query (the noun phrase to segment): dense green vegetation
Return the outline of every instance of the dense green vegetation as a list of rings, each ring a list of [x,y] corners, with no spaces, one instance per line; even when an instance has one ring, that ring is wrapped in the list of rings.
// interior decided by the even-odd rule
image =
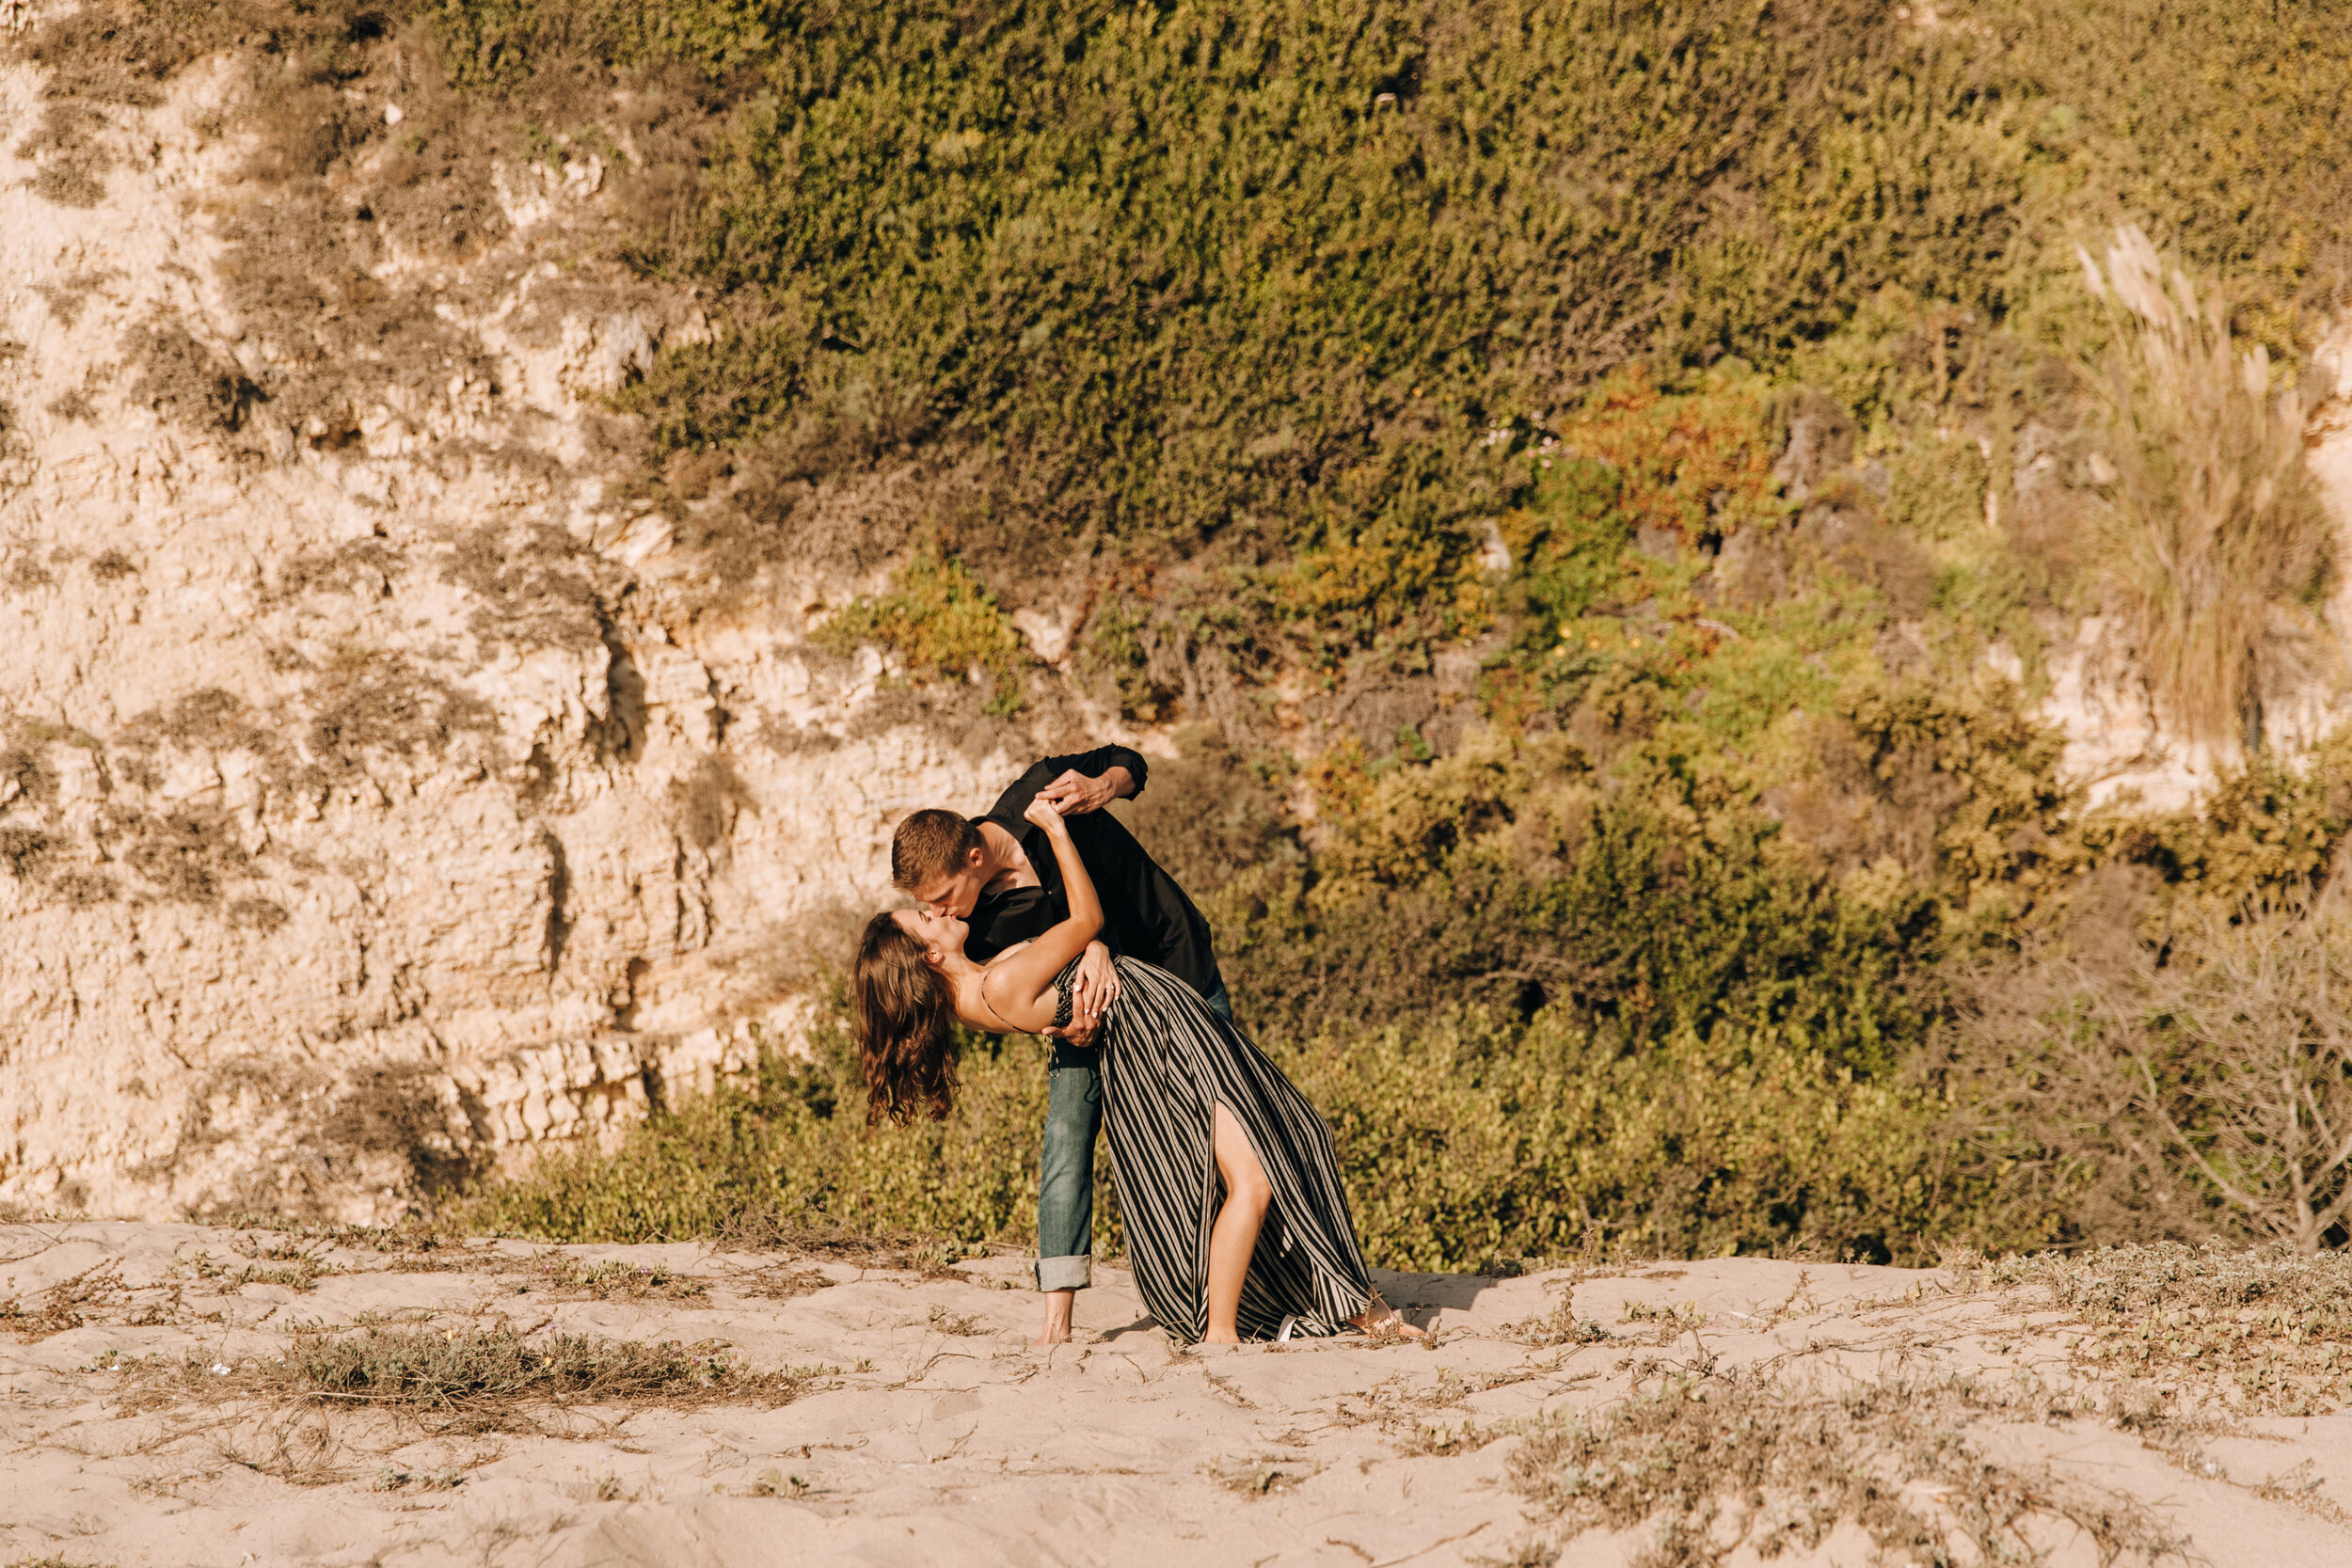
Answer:
[[[1557,783],[1558,743],[1490,740],[1450,758],[1328,780],[1329,833],[1312,855],[1271,824],[1270,801],[1214,760],[1170,770],[1137,827],[1207,902],[1246,1022],[1332,1121],[1368,1247],[1395,1267],[1489,1268],[1588,1250],[1688,1255],[1798,1249],[1931,1261],[1950,1244],[2023,1247],[2131,1233],[2264,1234],[2274,1227],[2153,1153],[2153,1113],[2134,1117],[2137,1041],[2085,1033],[2066,1022],[2095,1008],[2163,1043],[2164,1112],[2243,1146],[2247,1118],[2200,1097],[2199,1085],[2249,1064],[2176,1036],[2162,989],[2142,984],[2144,927],[2168,933],[2186,972],[2260,973],[2269,950],[2326,952],[2330,926],[2295,911],[2235,927],[2234,950],[2199,958],[2197,922],[2241,906],[2244,888],[2293,889],[2352,827],[2352,760],[2341,749],[2310,771],[2258,768],[2233,781],[2214,815],[2091,819],[2067,827],[2039,864],[2100,869],[2000,884],[2007,898],[2047,887],[2065,909],[2043,925],[2003,917],[1985,941],[1953,907],[1881,859],[1841,878],[1738,803],[1685,803],[1672,833],[1651,791],[1579,796]],[[840,1225],[977,1242],[1021,1236],[1030,1221],[1044,1085],[1034,1041],[967,1040],[961,1108],[947,1123],[869,1131],[838,1013],[807,1065],[771,1060],[756,1082],[683,1108],[631,1136],[617,1153],[564,1155],[471,1202],[473,1224],[551,1238],[628,1240]],[[2344,992],[2269,993],[2251,1029],[2275,1041],[2343,1011]],[[1116,1204],[1104,1211],[1104,1245],[1116,1245]]]
[[[417,23],[460,89],[525,121],[532,148],[617,150],[629,260],[718,302],[716,340],[672,349],[623,396],[654,435],[648,477],[753,564],[807,547],[820,496],[915,474],[896,590],[848,608],[826,637],[891,645],[916,680],[985,673],[993,711],[1016,711],[1038,671],[1007,619],[1044,578],[1084,586],[1077,670],[1135,718],[1210,721],[1139,812],[1137,827],[1207,902],[1244,1016],[1333,1118],[1372,1251],[1397,1265],[1479,1266],[1590,1247],[1686,1252],[1811,1246],[1899,1258],[2116,1235],[2286,1232],[2221,1189],[2297,1133],[2212,1099],[2234,1049],[2150,973],[2239,973],[2312,947],[2311,905],[2352,822],[2345,741],[2298,763],[2259,750],[2261,695],[2334,572],[2280,423],[2322,323],[2352,296],[2352,10],[2290,0],[1977,0],[1913,9],[1863,0],[1568,0],[1549,6],[1327,0],[933,7],[437,0]],[[833,1047],[475,1202],[480,1223],[560,1237],[706,1234],[760,1212],[978,1240],[1024,1229],[1041,1080],[1025,1046],[972,1043],[965,1107],[946,1126],[869,1133]],[[2200,811],[2089,810],[2029,710],[2048,639],[2111,601],[2179,655],[2175,721],[2259,743]],[[1395,734],[1335,723],[1303,749],[1272,688],[1415,693]],[[2130,223],[2225,304],[2168,326],[2124,289]],[[2199,548],[2257,589],[2222,601],[2165,576],[2183,555],[2160,531],[2191,493],[2263,498],[2212,507]],[[2344,1002],[2306,983],[2265,1016],[2319,1041]],[[1463,648],[1478,669],[1443,724],[1428,673]]]
[[[1504,1269],[1584,1249],[1704,1256],[1808,1244],[1821,1251],[1930,1258],[1954,1234],[1974,1234],[1966,1194],[1933,1174],[1931,1126],[1914,1091],[1867,1081],[1781,1034],[1722,1028],[1704,1038],[1687,1032],[1640,1054],[1618,1052],[1549,1011],[1531,1026],[1486,1008],[1442,1008],[1412,1024],[1299,1041],[1267,1038],[1269,1051],[1331,1120],[1365,1245],[1383,1267]],[[557,1239],[627,1239],[854,1229],[980,1242],[1022,1237],[1034,1217],[1036,1145],[1043,1113],[1043,1077],[1032,1045],[975,1038],[964,1052],[965,1098],[947,1123],[868,1132],[844,1039],[830,1035],[814,1068],[771,1062],[756,1085],[727,1089],[635,1134],[616,1154],[558,1154],[528,1180],[493,1186],[464,1210],[476,1227]],[[1118,1212],[1105,1158],[1098,1247],[1117,1249]],[[2020,1227],[2002,1239],[2041,1241],[2042,1233]]]
[[[456,77],[579,119],[534,131],[594,143],[639,125],[649,206],[642,262],[718,289],[733,309],[719,341],[674,350],[632,396],[668,445],[723,451],[771,482],[841,481],[882,460],[979,463],[977,491],[946,486],[931,522],[978,555],[1003,554],[1008,528],[1116,540],[1149,562],[1206,552],[1227,572],[1129,592],[1243,650],[1281,626],[1327,657],[1461,632],[1480,622],[1472,523],[1523,493],[1526,471],[1500,461],[1609,368],[1638,356],[1670,385],[1725,357],[1823,387],[1883,437],[1915,416],[1987,436],[1998,485],[2046,352],[2100,335],[2071,246],[2147,221],[2194,267],[2238,283],[2240,327],[2291,359],[2352,277],[2344,191],[2352,26],[2338,8],[2156,0],[1980,0],[1919,22],[1874,0],[1578,0],[1553,6],[1272,1],[1230,5],[828,6],[443,0],[432,9]],[[631,84],[628,108],[546,87],[600,75]],[[1236,602],[1220,628],[1169,600]],[[1105,661],[1129,657],[1110,615]]]
[[[2198,1096],[2242,1057],[2169,1038],[2169,1002],[2137,974],[2154,951],[2193,971],[2218,931],[2308,953],[2331,917],[2300,909],[2352,826],[2352,736],[2297,763],[2258,757],[2192,813],[2091,812],[2058,780],[2056,737],[2024,718],[2007,681],[1888,669],[1892,604],[1819,536],[1791,532],[1762,595],[1698,597],[1724,561],[1642,550],[1638,538],[1747,473],[1752,506],[1784,505],[1754,459],[1769,440],[1752,383],[1725,380],[1673,399],[1638,381],[1606,384],[1563,443],[1615,457],[1534,459],[1528,507],[1502,519],[1519,565],[1496,593],[1513,629],[1482,673],[1486,721],[1440,757],[1411,740],[1379,756],[1344,742],[1294,773],[1195,733],[1133,816],[1137,832],[1203,900],[1247,1022],[1333,1121],[1368,1243],[1398,1267],[1495,1267],[1586,1249],[1689,1253],[1799,1248],[1931,1259],[1944,1245],[2029,1246],[2160,1227],[2189,1236],[2266,1228],[2152,1152],[2154,1106],[2217,1143],[2247,1144],[2246,1117]],[[477,1200],[477,1224],[562,1238],[709,1234],[761,1218],[987,1241],[1026,1227],[1043,1087],[1033,1043],[969,1040],[964,1103],[947,1124],[869,1132],[837,1020],[808,1067],[770,1063],[757,1083],[681,1110],[607,1156],[583,1152]],[[2265,1028],[2342,1016],[2343,998],[2311,989],[2266,1002]],[[2163,1091],[2136,1121],[2133,1072],[2149,1038],[2162,1039]],[[2141,1020],[2087,1041],[2077,1022],[2087,1006]],[[1678,441],[1711,454],[1659,468],[1638,455]],[[1304,787],[1315,804],[1309,836],[1280,797]],[[2284,907],[2232,927],[2266,898]]]

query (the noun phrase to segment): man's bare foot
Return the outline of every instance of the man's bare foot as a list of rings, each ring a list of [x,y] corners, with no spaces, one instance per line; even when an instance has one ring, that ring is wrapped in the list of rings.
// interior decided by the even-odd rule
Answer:
[[[1041,1348],[1066,1342],[1071,1338],[1074,1290],[1058,1290],[1045,1292],[1045,1321],[1040,1336],[1032,1342]]]

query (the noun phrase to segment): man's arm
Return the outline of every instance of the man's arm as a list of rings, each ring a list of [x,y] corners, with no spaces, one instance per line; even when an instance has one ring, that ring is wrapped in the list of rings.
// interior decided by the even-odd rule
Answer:
[[[1148,765],[1141,754],[1124,746],[1107,745],[1087,752],[1047,759],[1038,766],[1056,770],[1050,782],[1037,794],[1051,802],[1066,816],[1097,811],[1115,799],[1138,797],[1148,782]]]
[[[1109,781],[1118,794],[1104,793],[1097,805],[1116,797],[1139,795],[1146,783],[1148,765],[1141,754],[1124,746],[1107,745],[1089,752],[1044,758],[1032,765],[1003,793],[986,816],[1007,825],[1020,822],[1030,800],[1042,793],[1054,800],[1066,817],[1079,813],[1062,805],[1050,789],[1074,774],[1090,787],[1100,781]]]

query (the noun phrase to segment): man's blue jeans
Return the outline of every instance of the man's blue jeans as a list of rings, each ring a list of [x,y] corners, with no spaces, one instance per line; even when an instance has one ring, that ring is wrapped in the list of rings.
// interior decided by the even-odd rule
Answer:
[[[1101,1087],[1096,1047],[1078,1048],[1056,1038],[1049,1066],[1049,1100],[1042,1141],[1037,1228],[1039,1244],[1037,1278],[1040,1291],[1084,1289],[1090,1284],[1093,1155],[1101,1123]],[[1227,990],[1221,984],[1204,1001],[1230,1023],[1233,1018]]]

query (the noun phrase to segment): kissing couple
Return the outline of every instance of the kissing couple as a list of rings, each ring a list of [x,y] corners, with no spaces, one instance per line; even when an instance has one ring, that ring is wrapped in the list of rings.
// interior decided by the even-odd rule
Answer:
[[[958,1089],[953,1027],[1051,1037],[1048,1109],[1041,1156],[1037,1282],[1045,1298],[1044,1345],[1068,1338],[1075,1291],[1090,1284],[1093,1145],[1105,1122],[1135,1281],[1151,1314],[1177,1341],[1224,1343],[1356,1329],[1419,1337],[1374,1290],[1357,1241],[1329,1131],[1309,1101],[1235,1026],[1204,918],[1180,886],[1104,806],[1142,793],[1149,767],[1138,752],[1115,745],[1036,763],[978,819],[938,808],[915,812],[897,827],[892,848],[893,883],[922,906],[877,913],[864,930],[854,966],[856,1036],[871,1119],[946,1118]]]

